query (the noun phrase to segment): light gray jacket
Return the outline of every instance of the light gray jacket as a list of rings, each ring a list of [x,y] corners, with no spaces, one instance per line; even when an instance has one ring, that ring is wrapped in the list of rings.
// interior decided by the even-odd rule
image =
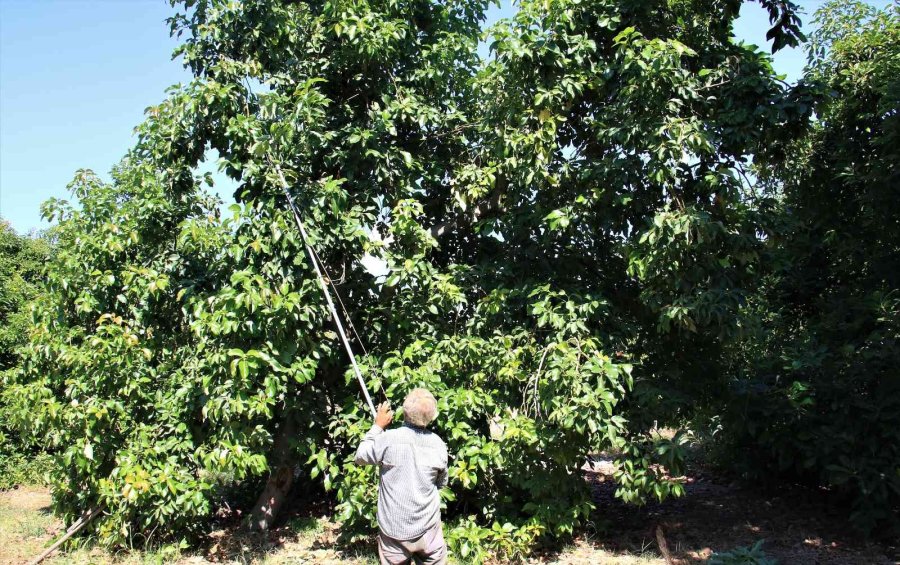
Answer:
[[[440,521],[440,501],[439,490],[447,484],[448,453],[445,443],[435,433],[405,423],[402,427],[386,431],[375,425],[365,435],[356,453],[355,460],[357,464],[380,465],[380,471],[377,514],[379,527],[384,534],[397,540],[415,540]]]

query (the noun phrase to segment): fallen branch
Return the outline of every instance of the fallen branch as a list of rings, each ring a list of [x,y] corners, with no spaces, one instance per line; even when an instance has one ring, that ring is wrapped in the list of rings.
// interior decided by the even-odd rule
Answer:
[[[102,510],[102,506],[98,506],[81,516],[81,518],[71,525],[64,535],[37,557],[30,562],[29,565],[37,565],[50,555],[66,541],[92,521]]]

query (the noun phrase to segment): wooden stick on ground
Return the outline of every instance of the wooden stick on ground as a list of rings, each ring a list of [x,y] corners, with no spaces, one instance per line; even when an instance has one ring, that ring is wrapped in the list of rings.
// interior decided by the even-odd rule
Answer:
[[[61,537],[41,554],[29,563],[29,565],[37,565],[50,555],[65,542],[89,523],[102,511],[102,507],[98,506],[85,514],[69,527],[65,534]]]

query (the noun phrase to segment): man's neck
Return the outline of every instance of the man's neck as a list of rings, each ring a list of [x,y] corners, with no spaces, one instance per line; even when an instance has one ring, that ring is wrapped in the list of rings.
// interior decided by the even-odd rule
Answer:
[[[404,426],[412,429],[419,432],[425,432],[427,431],[426,427],[422,426],[418,426],[409,422],[404,422]]]

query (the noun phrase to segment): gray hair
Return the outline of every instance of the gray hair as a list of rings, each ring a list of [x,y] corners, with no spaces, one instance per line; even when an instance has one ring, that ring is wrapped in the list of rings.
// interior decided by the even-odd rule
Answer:
[[[421,388],[414,388],[407,396],[403,403],[403,413],[405,421],[415,426],[421,427],[425,427],[435,420],[437,416],[437,407],[435,398],[427,389]]]

